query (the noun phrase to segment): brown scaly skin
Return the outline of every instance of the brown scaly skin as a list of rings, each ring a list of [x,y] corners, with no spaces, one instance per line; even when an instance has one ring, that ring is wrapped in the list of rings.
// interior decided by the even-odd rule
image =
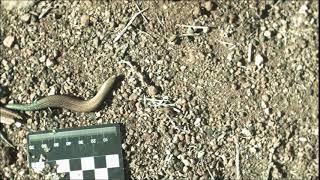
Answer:
[[[97,93],[94,97],[88,100],[81,100],[73,97],[62,95],[54,95],[45,97],[33,103],[29,104],[8,104],[4,106],[6,108],[0,107],[0,115],[6,118],[15,119],[22,119],[22,117],[14,112],[7,109],[10,109],[26,111],[33,111],[42,109],[50,107],[54,107],[63,108],[78,112],[90,112],[96,110],[101,104],[104,100],[106,96],[111,90],[116,78],[115,76],[111,76],[101,87]],[[14,147],[4,136],[0,131],[0,138],[12,147]]]
[[[86,100],[81,100],[73,97],[62,95],[54,95],[45,97],[37,101],[30,104],[8,104],[4,106],[6,108],[16,110],[29,111],[33,111],[42,109],[50,107],[54,107],[63,108],[78,112],[90,112],[96,110],[104,100],[107,94],[109,93],[116,78],[117,77],[113,76],[106,81],[104,83],[101,87],[98,92],[92,99]]]

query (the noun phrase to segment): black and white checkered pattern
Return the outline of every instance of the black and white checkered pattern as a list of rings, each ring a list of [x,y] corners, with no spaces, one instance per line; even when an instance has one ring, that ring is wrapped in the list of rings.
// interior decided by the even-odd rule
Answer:
[[[119,154],[112,154],[110,155],[99,156],[91,157],[85,157],[73,159],[68,159],[56,160],[55,162],[57,166],[57,173],[64,173],[66,174],[65,178],[68,179],[78,179],[76,180],[85,179],[101,179],[105,180],[110,179],[116,179],[121,172],[120,165]],[[35,169],[43,169],[44,165],[44,162],[34,162],[30,165]]]

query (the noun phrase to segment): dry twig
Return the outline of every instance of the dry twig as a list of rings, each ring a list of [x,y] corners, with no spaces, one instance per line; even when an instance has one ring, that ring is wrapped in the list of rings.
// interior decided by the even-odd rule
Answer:
[[[121,63],[126,64],[131,68],[131,69],[134,74],[136,74],[140,81],[141,81],[142,85],[148,85],[144,79],[144,78],[141,72],[138,71],[137,68],[132,65],[131,62],[123,60],[119,61],[120,65]]]
[[[141,13],[141,10],[137,3],[135,3],[136,6],[139,12],[140,11]],[[148,23],[148,21],[144,15],[142,14],[141,14],[144,20]]]
[[[278,141],[277,139],[276,143],[275,143],[270,151],[268,161],[269,159],[268,164],[268,166],[266,174],[265,180],[269,180],[270,175],[271,171],[274,166],[273,157],[275,151],[280,145],[279,139]]]
[[[231,50],[235,48],[236,46],[237,45],[227,42],[222,41],[220,40],[216,40],[221,43],[225,46],[229,48],[229,50]],[[229,44],[230,47],[228,47]]]
[[[14,148],[15,148],[15,146],[7,140],[7,138],[3,135],[1,131],[0,132],[0,140],[2,140],[11,147]]]
[[[247,61],[250,62],[251,62],[252,58],[252,44],[250,41],[248,48],[248,57]]]
[[[143,9],[142,11],[140,11],[133,16],[132,17],[130,21],[128,23],[122,30],[123,31],[120,31],[113,41],[113,43],[114,43],[119,40],[124,33],[125,33],[128,28],[132,23],[138,15],[147,10],[149,8],[147,8]]]
[[[236,150],[236,157],[235,161],[236,167],[236,179],[238,180],[242,179],[241,175],[240,164],[240,149],[238,136],[234,138]]]
[[[206,164],[206,169],[208,172],[212,180],[216,179],[214,177],[214,176],[210,171],[207,165]]]

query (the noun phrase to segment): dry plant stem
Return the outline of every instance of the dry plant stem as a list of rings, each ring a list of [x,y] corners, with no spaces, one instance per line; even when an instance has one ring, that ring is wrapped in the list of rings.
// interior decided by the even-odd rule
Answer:
[[[16,147],[8,141],[2,133],[0,130],[0,139],[2,140],[11,147],[14,148]]]
[[[14,112],[4,108],[0,107],[0,122],[6,124],[10,125],[11,124],[15,122],[14,118],[15,119],[22,119],[22,117],[18,114]],[[0,139],[4,141],[8,146],[9,144],[9,146],[14,148],[14,145],[9,142],[0,130]]]
[[[231,43],[222,41],[220,40],[215,40],[218,42],[222,44],[230,50],[231,50],[237,47],[236,46],[236,45]],[[230,47],[228,47],[229,44]]]
[[[236,150],[236,157],[235,161],[236,167],[236,179],[238,180],[242,179],[241,175],[240,164],[240,152],[239,141],[238,136],[234,138]]]
[[[143,76],[141,72],[137,71],[137,69],[128,61],[123,60],[119,61],[120,65],[121,63],[126,64],[131,68],[131,69],[133,73],[137,75],[137,76],[141,82],[143,86],[149,85],[145,82],[145,81]]]
[[[137,1],[135,4],[139,12],[140,11],[141,13],[141,10],[137,3]],[[144,20],[148,23],[148,21],[144,15],[142,14],[141,14]]]
[[[179,37],[185,37],[194,36],[198,36],[201,34],[195,33],[191,34],[181,34],[176,36]]]
[[[227,42],[222,41],[220,40],[216,40],[219,42],[225,45],[225,46],[228,45],[232,45],[230,46],[234,47],[237,45]]]
[[[122,30],[122,32],[121,30],[113,41],[113,43],[114,43],[119,40],[124,33],[125,33],[128,28],[132,23],[138,15],[147,10],[149,8],[147,8],[143,9],[142,11],[140,11],[134,15],[128,23]]]
[[[211,26],[203,26],[189,25],[185,25],[177,24],[178,26],[188,28],[201,29],[208,28]]]
[[[206,168],[212,180],[216,179],[214,177],[214,176],[210,171],[207,165],[206,164]]]
[[[249,43],[248,50],[248,60],[246,61],[251,62],[252,58],[252,43]]]
[[[11,117],[12,116],[1,115],[0,118],[0,123],[8,125],[12,125],[11,124],[15,123],[15,118]]]
[[[104,83],[94,97],[88,100],[81,100],[73,97],[62,95],[54,95],[45,97],[41,99],[40,100],[30,104],[9,104],[5,105],[6,108],[11,109],[27,111],[31,111],[38,110],[50,107],[55,107],[69,109],[73,111],[80,112],[90,112],[96,110],[104,100],[106,96],[111,90],[116,78],[117,77],[113,76],[106,81]]]
[[[265,180],[269,180],[270,175],[271,171],[274,166],[273,157],[275,151],[280,145],[280,143],[278,139],[276,143],[275,143],[270,151],[268,161],[269,159],[268,164],[268,166],[266,174]]]
[[[22,117],[18,114],[14,112],[4,108],[0,107],[0,116],[3,117],[3,116],[5,117],[18,119],[22,119]]]
[[[155,39],[153,36],[146,32],[139,29],[138,30],[139,32],[147,35],[153,39]]]

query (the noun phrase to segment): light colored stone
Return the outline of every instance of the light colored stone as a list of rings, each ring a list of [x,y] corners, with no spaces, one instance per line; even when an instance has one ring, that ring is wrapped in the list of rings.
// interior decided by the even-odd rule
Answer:
[[[20,128],[22,126],[21,122],[17,122],[19,121],[15,122],[15,126],[18,128]]]
[[[196,6],[193,11],[193,15],[195,16],[199,16],[201,11],[200,7],[198,6]]]
[[[262,101],[261,104],[261,106],[263,109],[267,108],[268,105],[267,104],[265,101]]]
[[[147,90],[149,96],[155,96],[158,92],[156,88],[157,87],[151,86],[149,86]]]
[[[248,137],[252,136],[252,133],[250,132],[251,131],[245,128],[244,128],[242,129],[241,130],[241,134],[246,135],[244,136]]]
[[[39,60],[41,62],[45,62],[46,60],[46,55],[44,55],[40,57]]]
[[[95,37],[93,41],[93,44],[96,49],[100,44],[100,39],[97,37]]]
[[[90,22],[90,16],[86,15],[82,15],[80,19],[80,22],[81,26],[85,27],[89,26]]]
[[[190,161],[186,159],[183,159],[181,160],[184,165],[186,166],[190,166]]]
[[[4,46],[9,47],[7,48],[11,48],[13,46],[15,39],[15,37],[13,36],[7,36],[4,40],[3,42]]]
[[[266,108],[265,110],[264,108],[264,113],[268,115],[271,113],[271,109],[270,108]]]
[[[198,152],[197,153],[197,158],[201,159],[204,155],[206,153],[204,151],[200,151]]]
[[[2,0],[1,3],[1,4],[4,8],[8,10],[19,9],[27,9],[31,7],[35,4],[35,0]]]
[[[264,31],[264,36],[270,39],[272,34],[271,33],[269,30],[265,30],[267,31]]]
[[[257,54],[255,57],[255,65],[259,68],[257,69],[261,69],[263,67],[264,59],[260,54]]]
[[[51,86],[49,92],[48,91],[48,96],[53,95],[57,94],[56,93],[56,89],[55,86]]]
[[[203,33],[208,33],[209,31],[209,27],[205,27],[201,29],[203,30]]]
[[[31,17],[32,16],[28,13],[27,13],[23,15],[19,18],[24,22],[29,22],[29,21]]]
[[[204,5],[204,6],[207,11],[211,11],[213,7],[213,5],[211,1],[212,0],[209,0],[205,2]]]
[[[187,34],[193,34],[194,32],[193,28],[192,27],[188,27],[187,30]]]
[[[55,63],[53,60],[49,59],[47,59],[46,62],[46,66],[49,67],[53,66]]]
[[[195,126],[198,127],[201,125],[201,118],[196,118],[195,122],[194,123]]]
[[[266,102],[268,102],[270,99],[268,95],[264,94],[263,96],[262,94],[262,100]]]

